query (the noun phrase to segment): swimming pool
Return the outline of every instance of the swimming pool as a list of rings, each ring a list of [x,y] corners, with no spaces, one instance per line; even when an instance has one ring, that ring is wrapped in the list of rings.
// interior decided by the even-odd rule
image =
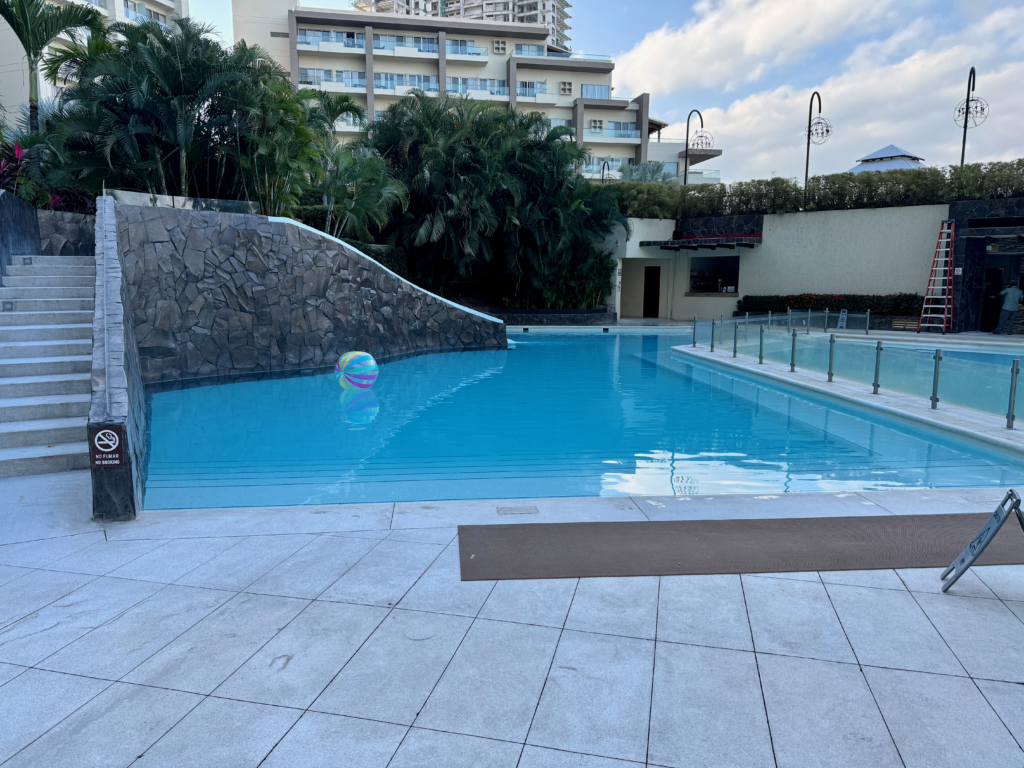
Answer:
[[[147,509],[461,499],[865,490],[900,487],[995,486],[1024,481],[1024,466],[1004,456],[811,397],[798,396],[673,357],[670,347],[691,342],[689,334],[641,332],[537,332],[508,334],[516,349],[422,356],[385,365],[369,395],[344,395],[332,375],[233,383],[151,394],[150,455],[145,505]]]

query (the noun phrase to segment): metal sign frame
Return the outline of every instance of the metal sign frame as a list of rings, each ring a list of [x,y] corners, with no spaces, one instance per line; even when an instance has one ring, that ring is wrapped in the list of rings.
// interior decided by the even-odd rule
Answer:
[[[847,320],[848,314],[846,308],[840,311],[839,319],[837,325],[837,330],[845,330],[847,325]]]
[[[1021,510],[1021,498],[1012,488],[1007,494],[977,535],[963,551],[943,573],[940,578],[943,582],[941,590],[944,593],[966,572],[977,559],[992,540],[1009,517],[1014,513],[1024,532],[1024,514]],[[952,578],[946,579],[952,573]]]

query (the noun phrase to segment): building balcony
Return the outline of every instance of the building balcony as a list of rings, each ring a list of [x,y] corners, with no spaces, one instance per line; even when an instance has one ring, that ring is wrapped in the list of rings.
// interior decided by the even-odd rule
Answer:
[[[438,44],[422,43],[416,43],[412,41],[401,42],[383,41],[373,41],[374,57],[390,57],[417,60],[438,60]]]
[[[347,93],[353,93],[366,94],[366,80],[330,80],[315,77],[313,78],[299,78],[299,85],[303,87],[317,88],[326,92]]]
[[[629,143],[638,143],[641,137],[641,131],[633,129],[594,129],[588,128],[584,130],[584,140],[608,141],[637,140]]]
[[[296,41],[297,49],[301,52],[303,51],[362,58],[365,54],[365,43],[361,40],[357,41],[339,37],[330,40],[305,36],[299,36]]]
[[[450,62],[460,62],[480,66],[485,66],[488,61],[488,53],[487,49],[481,48],[467,48],[456,46],[450,46],[446,48],[446,59]]]
[[[334,127],[336,132],[345,133],[356,133],[364,131],[366,126],[365,121],[361,121],[351,116],[346,115],[336,121]]]

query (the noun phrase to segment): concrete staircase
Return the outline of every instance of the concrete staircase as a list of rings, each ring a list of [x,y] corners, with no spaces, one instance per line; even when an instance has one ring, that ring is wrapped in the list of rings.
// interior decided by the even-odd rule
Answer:
[[[0,285],[0,478],[88,468],[87,423],[91,392],[92,328],[95,293],[95,258],[91,256],[14,256]]]

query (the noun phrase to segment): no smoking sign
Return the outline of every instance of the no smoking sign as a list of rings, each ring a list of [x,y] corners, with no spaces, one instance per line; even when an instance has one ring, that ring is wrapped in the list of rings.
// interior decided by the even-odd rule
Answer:
[[[100,426],[90,426],[89,434],[90,465],[94,468],[120,467],[124,466],[124,437],[122,425],[102,425]]]

